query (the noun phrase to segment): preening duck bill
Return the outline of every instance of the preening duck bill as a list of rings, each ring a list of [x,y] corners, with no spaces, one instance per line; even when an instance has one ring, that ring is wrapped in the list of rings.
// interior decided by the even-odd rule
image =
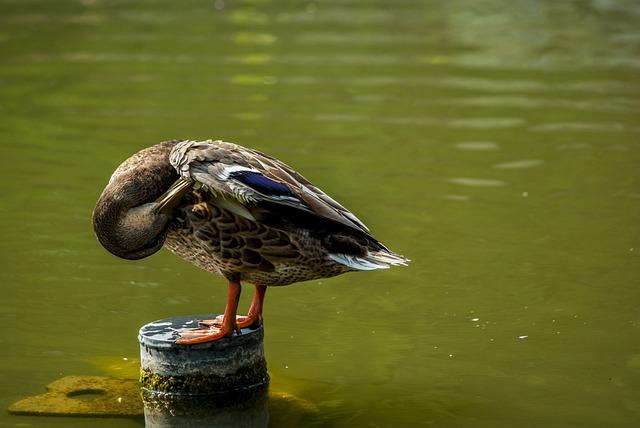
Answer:
[[[193,186],[194,182],[180,177],[168,190],[155,201],[156,205],[152,211],[157,214],[162,213],[167,214],[179,203],[181,199]]]

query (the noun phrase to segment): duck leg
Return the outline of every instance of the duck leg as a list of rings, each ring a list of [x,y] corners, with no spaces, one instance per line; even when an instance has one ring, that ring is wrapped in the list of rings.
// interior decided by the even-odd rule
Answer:
[[[237,317],[237,324],[240,329],[241,328],[256,326],[256,327],[262,325],[263,319],[262,315],[264,298],[265,297],[267,286],[255,285],[255,292],[248,312],[246,317]]]
[[[177,344],[188,345],[214,341],[226,337],[232,336],[235,331],[239,333],[239,328],[236,320],[238,303],[240,298],[241,286],[239,282],[230,281],[228,288],[228,297],[221,325],[214,325],[193,330],[187,329],[179,332],[179,337],[176,341]]]
[[[265,297],[267,286],[255,285],[255,290],[249,310],[246,316],[237,315],[236,320],[238,328],[244,328],[262,325],[263,319],[262,315],[264,298]],[[219,316],[215,319],[211,320],[202,320],[199,324],[204,326],[217,327],[222,327],[224,316]]]

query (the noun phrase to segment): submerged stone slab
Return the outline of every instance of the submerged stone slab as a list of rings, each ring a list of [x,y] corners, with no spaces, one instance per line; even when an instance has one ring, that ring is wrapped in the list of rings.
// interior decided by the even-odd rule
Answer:
[[[144,416],[146,426],[157,428],[188,427],[264,427],[273,421],[273,426],[307,426],[316,420],[319,410],[314,404],[283,391],[256,390],[224,394],[226,400],[221,400],[215,396],[181,396],[149,393],[141,390],[136,379],[124,379],[96,376],[67,376],[49,384],[46,393],[23,399],[11,405],[8,410],[12,415],[37,416],[112,417],[128,417],[138,419]]]
[[[180,395],[222,395],[233,392],[264,388],[268,383],[267,369],[263,346],[264,331],[262,326],[254,329],[243,328],[241,334],[211,342],[192,345],[180,345],[175,343],[179,329],[198,327],[198,322],[205,319],[213,319],[217,315],[207,314],[198,314],[155,321],[140,328],[139,336],[141,361],[141,385],[143,389],[156,393]]]
[[[68,376],[53,382],[46,386],[47,392],[43,394],[23,399],[11,405],[8,410],[11,414],[20,415],[53,416],[87,416],[102,417],[106,416],[117,417],[132,417],[142,415],[143,407],[139,392],[138,383],[135,379],[121,379],[97,376]]]

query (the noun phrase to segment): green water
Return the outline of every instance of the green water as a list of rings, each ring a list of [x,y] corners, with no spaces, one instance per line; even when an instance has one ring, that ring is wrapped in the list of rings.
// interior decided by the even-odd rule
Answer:
[[[311,422],[322,427],[634,427],[640,424],[640,9],[637,1],[322,1],[64,1],[0,0],[0,255],[0,407],[43,391],[46,384],[65,375],[117,375],[121,365],[138,357],[137,330],[145,322],[170,316],[223,310],[226,283],[163,251],[146,260],[131,263],[111,256],[95,241],[89,221],[93,205],[117,164],[140,148],[170,138],[219,138],[266,151],[290,164],[362,218],[382,242],[413,260],[408,268],[353,274],[268,291],[266,303],[266,351],[273,383],[318,406]],[[17,417],[0,411],[0,426],[139,427],[136,420]],[[247,286],[241,303],[246,309],[251,293]],[[285,409],[275,419],[290,421]]]

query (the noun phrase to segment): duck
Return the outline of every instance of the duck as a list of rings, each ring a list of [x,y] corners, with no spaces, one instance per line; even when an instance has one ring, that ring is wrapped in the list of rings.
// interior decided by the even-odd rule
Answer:
[[[164,247],[186,261],[215,275],[225,278],[228,284],[227,299],[223,315],[211,320],[199,320],[198,327],[177,332],[175,342],[181,346],[215,341],[241,334],[242,328],[257,328],[263,324],[263,306],[267,288],[330,277],[353,271],[369,271],[407,264],[407,258],[392,251],[372,235],[366,225],[351,212],[282,161],[256,150],[220,140],[169,140],[142,149],[124,161],[113,173],[95,205],[92,217],[93,229],[101,245],[115,256],[129,260],[138,260],[152,255]],[[255,291],[246,315],[237,315],[242,283],[254,284]]]

